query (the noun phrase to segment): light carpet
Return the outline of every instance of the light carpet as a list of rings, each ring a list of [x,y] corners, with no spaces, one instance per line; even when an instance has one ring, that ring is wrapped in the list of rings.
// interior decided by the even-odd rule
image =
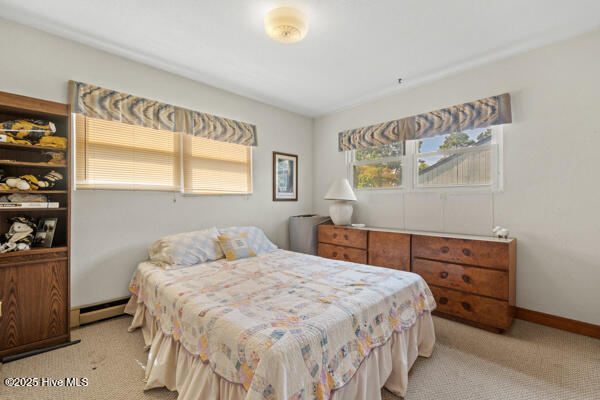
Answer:
[[[428,399],[446,399],[450,400],[483,399],[501,400],[600,399],[600,340],[586,337],[518,320],[506,334],[498,335],[443,319],[434,317],[437,339],[435,350],[431,358],[418,358],[410,373],[407,400]],[[0,367],[0,399],[176,399],[176,394],[164,389],[156,389],[144,392],[143,371],[147,358],[141,332],[126,332],[132,317],[125,316],[82,327],[72,332],[73,338],[83,340],[80,344],[9,363]],[[3,383],[6,377],[29,377],[62,379],[66,377],[86,377],[90,383],[87,387],[7,388]],[[382,393],[383,400],[399,400],[394,395],[384,389]]]

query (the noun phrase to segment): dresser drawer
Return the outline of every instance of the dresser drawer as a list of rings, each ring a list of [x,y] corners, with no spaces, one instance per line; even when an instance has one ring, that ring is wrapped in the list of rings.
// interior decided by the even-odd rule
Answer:
[[[324,243],[319,243],[318,248],[318,255],[321,257],[340,260],[362,264],[366,264],[367,260],[367,252],[364,250],[355,248],[340,246],[333,245]]]
[[[503,300],[508,300],[509,290],[508,272],[475,267],[464,266],[460,265],[416,258],[413,262],[412,271],[422,276],[427,283],[434,285],[445,287],[496,298]]]
[[[414,235],[412,241],[412,249],[413,257],[425,258],[429,259],[481,266],[500,269],[509,269],[509,243],[479,240],[473,240]]]
[[[437,311],[447,314],[501,329],[507,329],[510,325],[512,321],[511,307],[507,302],[465,293],[432,285],[430,288],[435,298],[437,305]]]
[[[331,225],[320,225],[318,229],[318,241],[333,244],[363,249],[367,249],[367,231],[365,230],[350,229]]]
[[[372,265],[401,270],[410,271],[410,235],[398,233],[377,231],[370,231],[368,243],[368,263]]]

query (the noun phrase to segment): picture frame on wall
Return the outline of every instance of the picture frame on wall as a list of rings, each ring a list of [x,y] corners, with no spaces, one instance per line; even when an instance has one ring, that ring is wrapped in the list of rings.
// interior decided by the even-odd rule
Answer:
[[[58,218],[40,218],[38,221],[38,225],[36,234],[34,240],[34,247],[38,247],[51,248],[53,243],[53,238],[56,230]]]
[[[298,201],[298,156],[291,154],[277,152],[273,152],[273,201]]]

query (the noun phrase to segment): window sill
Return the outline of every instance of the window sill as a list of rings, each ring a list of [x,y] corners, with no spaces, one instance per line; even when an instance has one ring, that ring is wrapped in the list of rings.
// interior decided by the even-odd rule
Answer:
[[[406,193],[434,193],[457,194],[486,194],[503,193],[503,189],[497,189],[487,186],[462,186],[458,187],[446,186],[439,186],[437,187],[420,187],[411,189],[405,188],[353,188],[358,193],[388,193],[392,194],[397,193],[397,194]]]

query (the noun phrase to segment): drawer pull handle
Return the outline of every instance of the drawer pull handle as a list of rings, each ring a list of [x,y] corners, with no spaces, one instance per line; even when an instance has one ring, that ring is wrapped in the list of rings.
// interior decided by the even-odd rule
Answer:
[[[470,250],[465,248],[465,249],[462,250],[462,251],[465,256],[469,256],[471,255],[471,251]]]
[[[338,234],[337,236],[337,233],[334,233],[333,236],[333,238],[337,238]]]
[[[449,252],[449,248],[448,246],[444,246],[441,248],[441,252],[443,253],[447,253]]]
[[[439,303],[443,305],[443,304],[447,304],[448,302],[448,298],[444,297],[440,297],[439,299]]]
[[[471,310],[471,306],[470,304],[466,302],[462,302],[461,304],[463,308],[467,311],[470,311]]]
[[[462,278],[465,283],[469,283],[471,282],[471,278],[467,275],[462,275]]]
[[[332,252],[333,257],[337,257],[338,253],[334,251],[333,254]]]
[[[348,255],[344,253],[343,256],[344,259],[348,260],[349,259]]]
[[[347,234],[345,234],[344,237],[345,240],[348,240],[349,238]]]
[[[448,277],[448,272],[444,271],[443,271],[441,272],[440,273],[440,278],[445,279]]]

